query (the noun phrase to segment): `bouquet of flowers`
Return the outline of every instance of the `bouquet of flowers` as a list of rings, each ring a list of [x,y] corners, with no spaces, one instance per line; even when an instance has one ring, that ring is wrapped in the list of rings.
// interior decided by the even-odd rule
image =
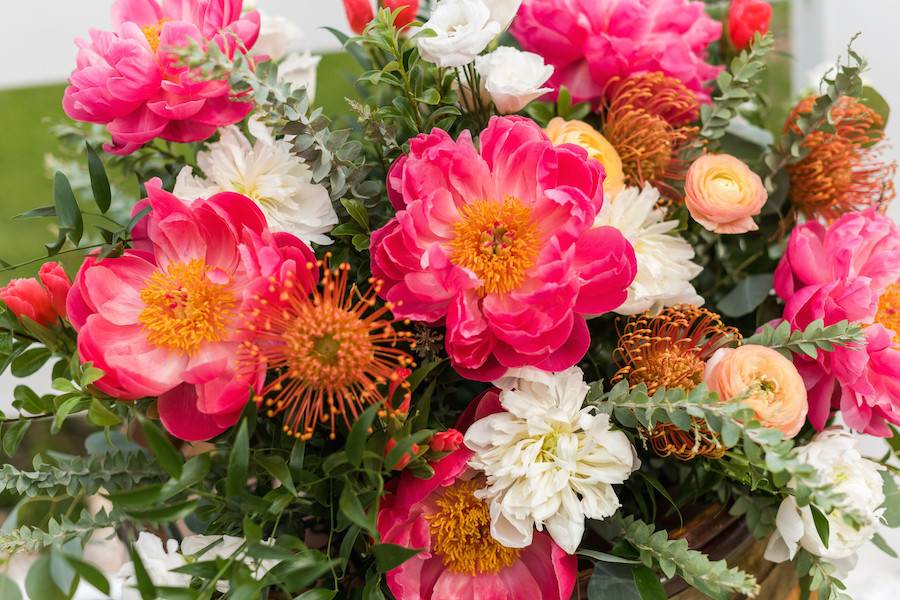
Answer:
[[[843,578],[867,541],[896,557],[878,528],[900,526],[897,454],[900,443],[900,228],[885,215],[896,166],[884,158],[887,104],[862,78],[866,62],[851,48],[805,97],[792,101],[767,69],[775,57],[770,4],[759,0],[440,0],[429,6],[410,0],[343,0],[353,36],[334,30],[349,60],[318,74],[354,84],[345,102],[315,103],[316,56],[289,51],[290,25],[234,0],[115,0],[112,31],[94,29],[82,40],[62,103],[72,122],[58,125],[53,202],[20,216],[54,223],[48,254],[36,278],[14,280],[1,290],[0,368],[26,378],[47,365],[55,393],[38,394],[24,380],[2,425],[2,450],[11,458],[31,428],[84,440],[84,450],[46,451],[30,444],[0,470],[0,490],[17,499],[0,532],[0,558],[39,552],[24,585],[32,600],[52,600],[91,590],[104,598],[433,599],[784,598],[798,582],[802,597],[847,598]],[[128,559],[117,573],[101,572],[87,550],[105,538],[126,547]],[[882,456],[862,455],[856,434],[888,440]],[[0,574],[2,598],[21,598],[18,586]]]

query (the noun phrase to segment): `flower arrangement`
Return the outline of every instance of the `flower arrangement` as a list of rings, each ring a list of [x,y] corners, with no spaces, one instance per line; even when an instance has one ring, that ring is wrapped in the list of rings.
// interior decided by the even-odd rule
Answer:
[[[62,104],[74,122],[61,127],[53,202],[21,217],[54,219],[56,237],[36,278],[14,279],[0,290],[0,368],[26,379],[51,362],[53,394],[38,394],[23,380],[2,426],[2,450],[11,458],[33,428],[47,422],[51,435],[85,436],[85,453],[35,452],[29,468],[18,459],[0,467],[0,490],[19,499],[0,531],[0,562],[20,551],[39,553],[24,586],[31,599],[64,598],[89,585],[105,598],[539,599],[668,598],[691,586],[708,597],[784,598],[794,585],[825,600],[848,598],[842,580],[869,541],[896,557],[877,530],[900,525],[896,456],[900,432],[900,228],[886,216],[895,166],[884,158],[886,107],[861,78],[866,63],[851,47],[814,93],[786,108],[783,128],[765,130],[770,105],[758,95],[772,55],[771,5],[759,0],[733,0],[727,11],[693,0],[442,0],[430,6],[407,0],[344,0],[351,35],[334,33],[360,66],[355,95],[339,106],[318,106],[314,101],[316,56],[288,52],[296,27],[233,0],[115,0],[112,31],[93,30],[80,49]],[[129,552],[119,572],[102,573],[83,550],[111,527]],[[889,441],[884,456],[867,457],[856,446],[860,434]],[[18,589],[0,573],[0,589],[18,599]]]

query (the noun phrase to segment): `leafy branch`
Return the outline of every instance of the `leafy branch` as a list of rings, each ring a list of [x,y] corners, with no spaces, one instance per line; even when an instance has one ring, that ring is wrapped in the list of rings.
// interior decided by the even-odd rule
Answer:
[[[792,354],[800,354],[816,359],[819,351],[832,352],[837,346],[849,346],[864,342],[863,325],[844,320],[826,327],[823,320],[819,319],[811,323],[803,330],[791,330],[791,326],[787,321],[783,321],[776,327],[766,325],[758,332],[745,340],[745,344],[755,344],[769,347],[778,351],[790,359]]]
[[[720,73],[716,81],[720,91],[713,99],[712,104],[702,105],[700,114],[702,125],[699,136],[709,141],[711,145],[717,145],[719,140],[724,136],[730,123],[740,112],[740,106],[754,97],[760,84],[760,76],[766,68],[765,58],[774,46],[774,37],[770,32],[760,38],[758,33],[750,48],[743,51],[733,59],[729,69]]]
[[[774,146],[769,149],[764,157],[764,162],[768,169],[768,173],[765,179],[767,188],[771,194],[777,187],[775,178],[788,165],[795,164],[808,155],[809,149],[804,147],[803,143],[809,135],[817,131],[834,131],[834,126],[831,120],[831,111],[843,96],[859,96],[863,89],[862,74],[867,68],[867,62],[851,48],[856,36],[848,43],[846,64],[838,61],[836,74],[832,77],[826,75],[822,81],[822,93],[816,99],[810,112],[798,116],[792,127],[788,127]]]
[[[57,548],[74,539],[80,540],[83,545],[96,530],[105,528],[118,526],[121,521],[114,513],[108,513],[103,509],[92,515],[84,509],[76,522],[64,516],[58,519],[51,517],[46,531],[36,527],[28,526],[23,526],[6,531],[0,533],[0,553],[11,554],[19,552],[38,552],[52,546]]]
[[[165,471],[145,452],[117,452],[86,457],[55,454],[46,462],[39,456],[35,458],[33,471],[23,471],[10,464],[4,464],[0,469],[0,492],[8,491],[20,496],[34,497],[40,495],[52,497],[59,495],[73,496],[79,493],[89,496],[97,493],[102,488],[112,492],[130,489],[137,484],[165,480]]]
[[[801,507],[812,504],[826,514],[838,507],[851,521],[863,522],[843,496],[835,492],[832,486],[820,480],[816,469],[799,458],[792,440],[785,440],[781,431],[763,426],[756,418],[754,411],[742,403],[740,396],[725,403],[702,383],[692,390],[660,388],[653,396],[648,396],[646,386],[642,384],[630,390],[627,381],[622,380],[605,394],[598,382],[593,385],[587,400],[601,411],[612,415],[625,428],[652,430],[659,423],[670,423],[680,430],[693,433],[699,444],[700,422],[717,436],[720,443],[732,450],[731,458],[742,461],[769,473],[774,486],[773,493],[791,493]],[[734,473],[726,469],[726,476],[735,477]]]
[[[620,536],[638,550],[640,560],[648,567],[658,566],[666,577],[671,578],[677,575],[690,585],[716,600],[727,600],[737,593],[753,598],[759,593],[759,585],[753,576],[737,568],[729,568],[725,560],[711,561],[706,554],[690,549],[686,539],[669,539],[666,530],[656,530],[649,524],[630,516],[616,519],[621,529]]]

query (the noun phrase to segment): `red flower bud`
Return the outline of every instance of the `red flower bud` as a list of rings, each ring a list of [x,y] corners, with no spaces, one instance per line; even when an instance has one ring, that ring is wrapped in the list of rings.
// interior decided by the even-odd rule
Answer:
[[[399,29],[405,27],[411,23],[416,19],[419,8],[419,0],[383,0],[383,6],[393,11],[404,9],[397,16],[395,20],[395,27]]]
[[[430,444],[430,448],[436,452],[453,452],[459,448],[463,441],[463,434],[455,429],[450,429],[446,431],[436,433],[432,438]]]
[[[772,7],[768,2],[761,0],[733,0],[730,6],[728,16],[728,31],[730,40],[735,49],[740,50],[748,48],[752,42],[757,31],[762,35],[766,34],[769,30],[772,11]]]
[[[47,291],[52,305],[57,314],[62,318],[66,318],[66,301],[71,285],[71,281],[62,266],[57,262],[47,262],[42,265],[39,271],[38,277]]]
[[[58,318],[65,317],[66,311],[65,307],[67,294],[71,285],[69,278],[58,263],[52,262],[42,266],[39,273],[39,277],[44,286],[36,278],[16,279],[10,281],[8,285],[0,289],[0,298],[17,318],[21,319],[25,317],[41,325],[46,326],[52,325]]]
[[[404,469],[410,462],[414,456],[421,450],[417,444],[412,444],[410,452],[405,453],[393,468],[393,470],[399,471]],[[384,453],[386,457],[396,446],[398,444],[394,439],[389,439],[385,446]]]
[[[352,31],[357,34],[361,34],[368,23],[374,19],[374,13],[371,0],[343,0],[344,7],[349,25]]]

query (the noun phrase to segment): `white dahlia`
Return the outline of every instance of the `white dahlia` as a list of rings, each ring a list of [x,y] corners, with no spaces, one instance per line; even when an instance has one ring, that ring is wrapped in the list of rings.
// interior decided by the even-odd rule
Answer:
[[[646,184],[642,191],[635,187],[626,188],[613,198],[605,202],[595,220],[594,226],[611,226],[619,230],[634,248],[637,262],[637,274],[628,291],[628,298],[615,312],[625,315],[635,314],[679,304],[703,305],[704,300],[696,292],[690,281],[702,271],[702,267],[691,261],[695,255],[692,245],[672,231],[678,226],[677,220],[665,221],[665,212],[656,206],[659,198],[658,189]]]
[[[257,139],[253,146],[235,125],[220,129],[220,139],[210,144],[208,150],[197,153],[197,162],[205,177],[195,176],[189,166],[184,167],[177,177],[174,194],[186,198],[205,198],[217,193],[227,191],[240,193],[253,199],[263,211],[272,230],[292,233],[307,243],[329,244],[332,240],[326,235],[339,220],[325,186],[312,183],[312,171],[305,162],[291,152],[291,144],[282,140],[274,140],[268,130],[258,122],[251,121],[251,131]]]
[[[568,553],[575,553],[583,535],[585,518],[602,519],[613,515],[620,505],[612,485],[623,483],[640,464],[627,435],[611,429],[609,417],[583,405],[588,389],[580,369],[574,367],[559,373],[551,373],[533,368],[514,369],[494,383],[500,390],[500,403],[504,410],[475,422],[465,434],[465,443],[474,453],[470,466],[485,473],[487,486],[475,494],[487,501],[490,507],[492,536],[507,547],[528,547],[531,543],[534,528],[546,529],[555,542]]]

